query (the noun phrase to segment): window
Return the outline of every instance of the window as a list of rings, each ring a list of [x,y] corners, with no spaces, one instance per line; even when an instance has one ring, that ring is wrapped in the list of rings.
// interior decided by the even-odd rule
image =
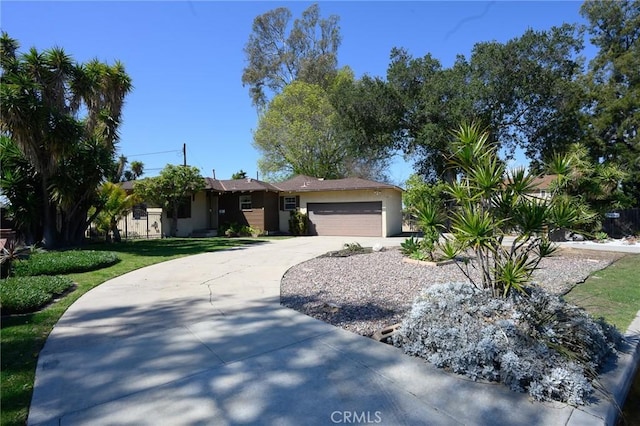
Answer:
[[[252,204],[251,195],[240,195],[239,199],[240,207],[241,210],[251,210],[252,208]]]
[[[178,206],[178,219],[191,218],[191,197],[184,197],[180,202]],[[172,218],[173,214],[172,213],[172,208],[170,205],[167,211],[167,218]]]
[[[147,205],[143,203],[142,204],[138,204],[133,207],[133,219],[138,220],[142,219],[147,217]]]
[[[295,211],[300,205],[300,196],[279,196],[279,201],[280,211]]]
[[[285,195],[284,200],[284,210],[287,211],[291,211],[296,209],[297,205],[295,196],[291,197],[286,197]]]
[[[540,190],[540,197],[545,198],[546,198],[546,190]]]

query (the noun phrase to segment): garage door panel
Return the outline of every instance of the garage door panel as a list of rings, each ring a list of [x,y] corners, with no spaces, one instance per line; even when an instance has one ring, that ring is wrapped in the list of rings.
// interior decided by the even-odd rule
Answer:
[[[357,236],[382,236],[382,202],[354,202],[352,203],[309,203],[307,206],[311,228],[311,234],[318,235]]]

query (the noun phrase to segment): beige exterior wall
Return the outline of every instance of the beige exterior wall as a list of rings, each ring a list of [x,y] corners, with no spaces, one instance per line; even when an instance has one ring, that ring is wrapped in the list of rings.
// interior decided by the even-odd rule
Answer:
[[[389,189],[381,190],[352,190],[336,191],[314,192],[290,193],[280,193],[281,196],[300,196],[300,211],[307,214],[307,203],[313,203],[368,202],[382,201],[382,236],[385,237],[395,235],[401,233],[402,229],[402,200],[400,191]],[[290,215],[290,211],[280,211],[279,220],[281,232],[288,232],[288,222]]]
[[[201,191],[191,198],[191,217],[189,218],[178,219],[177,230],[176,236],[181,237],[189,237],[193,231],[198,230],[206,229],[208,225],[208,220],[207,216],[208,212],[207,200],[205,191]],[[171,219],[167,218],[166,211],[162,216],[162,226],[165,236],[169,236],[171,229]]]

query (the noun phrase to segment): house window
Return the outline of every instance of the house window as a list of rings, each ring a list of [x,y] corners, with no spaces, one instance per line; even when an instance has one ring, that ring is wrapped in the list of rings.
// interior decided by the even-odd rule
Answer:
[[[546,198],[546,190],[540,190],[540,197],[542,198]]]
[[[133,207],[133,219],[138,220],[143,219],[147,217],[147,205],[145,204],[138,204]]]
[[[281,211],[295,211],[300,205],[300,196],[279,196],[279,207]]]
[[[240,209],[243,210],[251,210],[252,208],[252,204],[251,195],[240,195],[239,199]]]
[[[287,197],[285,196],[283,201],[284,205],[284,210],[287,211],[291,211],[296,210],[297,205],[295,196],[291,197]]]
[[[191,197],[185,197],[180,200],[178,207],[178,213],[177,217],[180,219],[191,218]],[[167,218],[173,218],[172,206],[169,206],[167,213]]]

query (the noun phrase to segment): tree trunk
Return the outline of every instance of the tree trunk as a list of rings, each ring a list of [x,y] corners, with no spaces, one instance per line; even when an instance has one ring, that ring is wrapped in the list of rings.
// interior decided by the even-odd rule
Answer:
[[[173,238],[177,236],[178,216],[178,205],[175,201],[172,205],[172,211],[171,230],[170,234]]]
[[[54,248],[57,244],[56,236],[57,232],[56,219],[56,211],[55,207],[51,201],[47,189],[48,183],[44,176],[41,180],[41,190],[43,203],[44,203],[42,215],[42,243],[45,248],[49,249]]]
[[[111,220],[111,224],[110,225],[113,235],[113,241],[117,243],[119,243],[122,241],[120,233],[118,227],[118,223],[115,217],[114,216]]]

